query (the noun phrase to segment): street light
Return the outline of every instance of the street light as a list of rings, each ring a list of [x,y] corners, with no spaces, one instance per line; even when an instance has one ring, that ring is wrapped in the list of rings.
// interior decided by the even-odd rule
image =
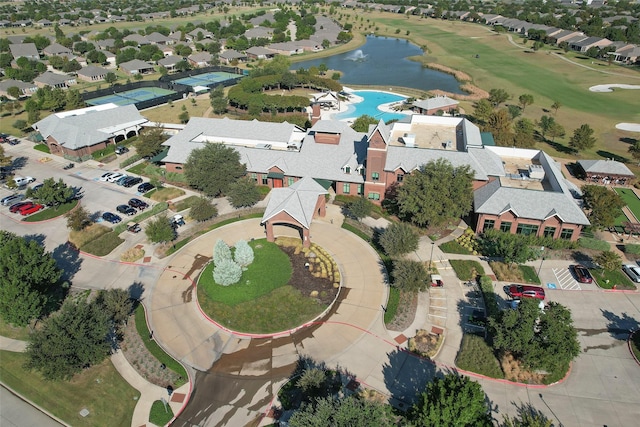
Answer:
[[[545,258],[544,255],[544,251],[545,247],[543,245],[541,248],[541,263],[538,272],[538,276],[540,276],[540,274],[543,264]]]
[[[433,240],[431,243],[431,252],[429,266],[430,271],[432,268],[433,251],[434,249],[435,243]]]

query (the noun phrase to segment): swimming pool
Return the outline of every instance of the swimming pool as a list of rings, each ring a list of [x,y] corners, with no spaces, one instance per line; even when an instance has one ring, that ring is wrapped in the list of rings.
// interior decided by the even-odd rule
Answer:
[[[379,105],[401,101],[407,97],[386,92],[376,91],[366,91],[362,90],[351,93],[364,99],[363,101],[349,106],[347,111],[333,115],[332,118],[338,120],[342,120],[350,118],[357,118],[365,114],[373,117],[377,119],[381,119],[386,122],[395,119],[401,119],[407,116],[406,114],[384,112],[377,108]]]

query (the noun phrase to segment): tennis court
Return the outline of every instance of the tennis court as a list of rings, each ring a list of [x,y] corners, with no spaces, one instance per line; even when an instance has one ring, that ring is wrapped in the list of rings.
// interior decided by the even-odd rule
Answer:
[[[238,74],[219,71],[221,72],[212,72],[201,74],[196,75],[175,80],[175,83],[181,84],[189,86],[205,86],[221,82],[238,78],[243,76]]]
[[[138,102],[145,101],[176,93],[175,91],[165,89],[156,87],[148,87],[146,88],[141,88],[115,93],[100,97],[87,100],[86,103],[90,105],[101,105],[111,103],[121,106],[133,104]]]

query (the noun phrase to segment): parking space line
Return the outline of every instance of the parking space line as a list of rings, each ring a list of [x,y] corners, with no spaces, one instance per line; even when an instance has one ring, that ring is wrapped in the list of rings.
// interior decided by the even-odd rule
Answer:
[[[558,283],[560,289],[567,290],[582,290],[580,283],[573,278],[573,276],[569,270],[564,268],[562,269],[555,269],[554,267],[553,271]]]

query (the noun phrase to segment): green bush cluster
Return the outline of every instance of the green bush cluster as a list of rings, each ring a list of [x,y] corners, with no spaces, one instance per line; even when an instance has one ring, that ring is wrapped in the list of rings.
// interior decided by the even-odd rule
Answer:
[[[478,261],[472,260],[450,260],[450,263],[455,272],[457,276],[460,280],[469,280],[476,279],[476,277],[480,275],[484,275],[484,270],[482,266]]]
[[[636,255],[640,255],[640,245],[636,244],[628,244],[624,245],[624,252],[627,253]]]
[[[478,255],[479,247],[479,243],[474,232],[471,228],[467,228],[463,234],[455,239],[455,243],[456,242],[463,248],[469,252],[467,253],[474,255]]]
[[[582,248],[595,250],[606,251],[610,250],[611,248],[609,243],[605,241],[599,239],[587,237],[582,237],[578,239],[578,245]]]
[[[504,378],[504,374],[501,368],[498,360],[493,352],[492,348],[488,345],[482,337],[471,334],[465,334],[463,337],[461,347],[456,359],[456,366],[461,369],[494,378]]]
[[[141,159],[140,155],[136,154],[133,155],[123,161],[119,163],[120,168],[123,168],[128,166],[140,160]]]
[[[48,146],[46,144],[42,143],[38,144],[36,144],[33,148],[36,150],[49,154],[50,154],[50,150]]]
[[[114,232],[112,231],[102,235],[96,239],[89,242],[80,248],[80,250],[97,256],[105,256],[111,252],[124,241]]]

